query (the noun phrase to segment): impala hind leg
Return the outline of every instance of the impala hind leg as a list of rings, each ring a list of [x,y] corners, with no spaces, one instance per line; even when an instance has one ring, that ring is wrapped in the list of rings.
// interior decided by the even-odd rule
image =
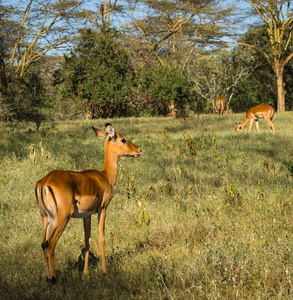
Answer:
[[[41,215],[42,219],[43,231],[43,236],[42,247],[45,261],[47,274],[47,279],[49,279],[50,275],[49,268],[49,264],[47,252],[46,243],[47,239],[48,239],[51,227],[50,222],[49,224],[48,219],[46,215]]]
[[[49,273],[48,280],[55,284],[56,280],[56,275],[54,259],[54,252],[56,244],[58,240],[62,234],[68,222],[70,217],[68,216],[69,217],[57,218],[55,220],[55,224],[53,228],[52,232],[48,240],[45,242],[44,247],[44,253],[47,252],[47,256],[49,269]]]
[[[83,219],[84,224],[85,242],[85,257],[84,270],[84,274],[87,275],[88,266],[89,254],[90,245],[91,239],[91,216],[89,216]]]
[[[259,131],[259,124],[258,120],[255,120],[255,123],[257,131]]]
[[[271,133],[275,134],[275,126],[272,121],[268,118],[265,118],[265,119],[268,123],[270,125],[270,129]]]

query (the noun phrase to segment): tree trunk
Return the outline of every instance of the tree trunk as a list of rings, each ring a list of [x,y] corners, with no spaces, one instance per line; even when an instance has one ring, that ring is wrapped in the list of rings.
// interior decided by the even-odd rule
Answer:
[[[280,112],[285,112],[285,95],[284,90],[283,73],[283,68],[282,68],[276,73],[277,79],[277,98],[278,96],[277,103],[277,111]]]

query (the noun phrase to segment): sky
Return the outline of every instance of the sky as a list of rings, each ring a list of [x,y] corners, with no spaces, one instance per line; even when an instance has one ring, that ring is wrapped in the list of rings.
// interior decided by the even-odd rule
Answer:
[[[222,3],[232,4],[239,8],[238,9],[239,13],[243,15],[244,10],[248,10],[251,9],[251,5],[249,4],[244,0],[222,0]],[[237,32],[241,34],[244,34],[249,28],[250,23],[252,23],[252,19],[246,19],[243,23],[241,27],[238,28]],[[87,5],[86,7],[93,10],[97,10],[97,5],[99,6],[100,3],[105,1],[99,0],[86,0]],[[2,0],[2,4],[11,5],[18,5],[21,3],[27,3],[30,1],[28,0]],[[122,0],[118,0],[117,3],[118,5],[123,2]],[[229,38],[228,41],[232,41]],[[43,0],[44,2],[47,0]]]

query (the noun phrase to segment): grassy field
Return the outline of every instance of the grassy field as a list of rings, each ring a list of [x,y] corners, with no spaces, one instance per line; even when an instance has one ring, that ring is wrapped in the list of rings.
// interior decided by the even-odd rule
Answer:
[[[242,121],[245,114],[220,116],[206,115],[194,116],[186,121],[169,118],[137,118],[46,123],[36,132],[33,124],[21,124],[14,133],[5,132],[5,124],[0,126],[0,299],[224,299],[291,299],[293,291],[293,238],[293,111],[275,115],[276,134],[271,136],[268,124],[261,119],[259,134],[254,127],[250,134],[246,127],[240,134],[234,131],[235,122]],[[83,260],[83,225],[81,219],[71,219],[56,247],[55,258],[58,280],[55,286],[46,282],[46,271],[41,247],[42,237],[41,219],[34,193],[34,186],[37,180],[53,169],[80,170],[103,167],[104,151],[104,142],[96,138],[91,126],[103,129],[109,120],[118,132],[144,150],[141,158],[120,158],[119,171],[112,201],[107,210],[106,229],[106,244],[107,276],[102,275],[99,246],[97,216],[92,217],[92,240],[89,273],[87,277],[82,276]]]

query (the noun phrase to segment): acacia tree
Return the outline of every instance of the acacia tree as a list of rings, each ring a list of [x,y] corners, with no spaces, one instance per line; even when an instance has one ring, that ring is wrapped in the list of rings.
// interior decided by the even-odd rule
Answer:
[[[110,29],[111,27],[111,18],[110,14],[114,11],[120,11],[120,8],[116,6],[117,0],[115,0],[111,4],[111,0],[104,0],[104,2],[101,2],[99,6],[97,4],[97,9],[96,11],[92,11],[82,7],[79,3],[78,7],[82,12],[83,17],[86,19],[96,27],[95,29],[101,29],[105,28]]]
[[[50,51],[57,49],[71,40],[75,34],[76,24],[70,21],[76,20],[78,10],[77,6],[80,2],[69,0],[46,0],[44,1],[30,0],[25,3],[17,6],[0,6],[4,16],[3,22],[7,24],[13,24],[13,31],[14,35],[9,44],[6,44],[6,60],[3,66],[1,64],[2,72],[7,77],[2,82],[8,83],[22,77],[31,71],[36,63],[41,61],[44,56]],[[5,85],[2,84],[1,89],[5,94]]]
[[[208,45],[215,44],[218,37],[222,36],[228,32],[224,32],[230,24],[228,16],[233,12],[233,7],[220,7],[217,0],[187,1],[176,0],[168,1],[155,1],[139,0],[133,1],[127,0],[128,6],[123,9],[127,17],[128,23],[124,25],[129,34],[129,49],[133,49],[133,53],[140,62],[139,68],[148,65],[152,65],[155,61],[162,65],[168,65],[182,70],[186,68],[191,59]]]
[[[238,51],[234,52],[223,50],[216,53],[203,56],[195,61],[190,67],[188,73],[190,82],[192,83],[195,93],[201,96],[207,102],[207,109],[215,107],[215,100],[220,96],[225,97],[227,110],[229,110],[229,105],[235,93],[237,86],[248,77],[248,75],[258,66],[254,63],[254,59],[251,54],[244,51],[241,53]]]
[[[77,6],[81,3],[74,0],[46,0],[42,1],[32,0],[27,0],[16,5],[0,6],[0,43],[0,62],[0,111],[1,117],[15,121],[16,125],[21,120],[35,120],[38,128],[41,122],[44,118],[42,111],[44,107],[44,103],[43,98],[35,95],[44,95],[43,87],[41,78],[44,67],[48,65],[48,60],[44,59],[48,52],[60,49],[74,38],[77,24],[79,10]],[[33,101],[27,101],[27,99],[36,99]],[[30,78],[35,79],[30,82]],[[36,76],[40,77],[37,81]],[[26,96],[21,97],[21,94]]]
[[[274,71],[276,76],[278,101],[277,102],[277,110],[281,112],[285,111],[284,75],[284,67],[293,57],[292,45],[293,11],[291,5],[292,0],[269,0],[265,1],[257,0],[244,0],[249,3],[265,24],[269,38],[270,47],[267,52],[255,44],[237,43],[253,48],[262,55],[263,55]]]

